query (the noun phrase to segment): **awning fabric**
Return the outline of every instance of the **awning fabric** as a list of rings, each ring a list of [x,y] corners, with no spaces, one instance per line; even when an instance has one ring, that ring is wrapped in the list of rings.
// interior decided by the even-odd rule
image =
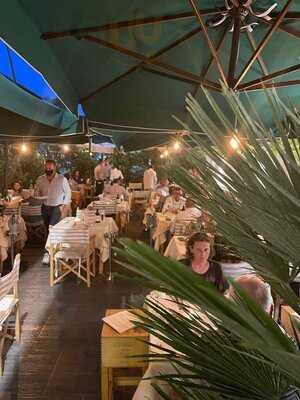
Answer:
[[[0,35],[43,74],[65,104],[75,113],[78,102],[82,104],[89,120],[107,122],[123,125],[175,129],[180,128],[173,116],[186,120],[185,97],[188,92],[194,93],[199,101],[203,102],[202,90],[196,92],[198,84],[212,57],[205,36],[193,11],[190,1],[142,0],[53,0],[49,1],[23,0],[11,0],[4,5],[0,14]],[[242,32],[239,37],[240,42],[234,78],[239,77],[248,61],[286,5],[290,3],[287,13],[243,79],[241,85],[299,64],[300,12],[300,2],[283,0],[270,14],[273,19],[268,23],[250,15],[248,22],[257,22],[250,39],[248,33]],[[300,68],[294,68],[292,72],[276,75],[266,83],[279,84],[278,94],[298,106],[300,102],[300,85],[290,85],[300,83]],[[218,53],[221,64],[228,78],[233,34],[227,31],[225,36],[226,24],[208,30],[210,39],[216,49],[220,46]],[[126,148],[141,148],[161,143],[169,139],[167,134],[130,134],[115,135],[116,142],[123,142]],[[195,4],[202,12],[205,23],[224,12],[225,0],[194,0]],[[259,109],[265,109],[267,100],[259,85],[254,85],[247,95]],[[214,61],[206,75],[205,80],[218,84],[221,75]],[[274,4],[273,0],[253,1],[253,8],[258,15]],[[271,113],[265,112],[265,122],[271,124]],[[225,106],[219,93],[214,92],[221,106]],[[59,118],[58,114],[52,113],[51,118]]]

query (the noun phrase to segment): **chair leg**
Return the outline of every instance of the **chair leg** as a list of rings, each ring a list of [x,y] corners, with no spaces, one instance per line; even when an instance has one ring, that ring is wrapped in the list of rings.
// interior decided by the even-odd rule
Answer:
[[[87,280],[87,286],[89,287],[91,286],[90,271],[90,258],[87,254],[86,262],[87,262],[86,266],[87,266],[86,270]]]
[[[54,283],[54,256],[52,251],[50,249],[50,287],[53,287]]]
[[[20,342],[21,332],[20,313],[20,307],[19,302],[16,306],[15,321],[15,337],[16,341]]]
[[[3,327],[2,334],[1,332],[0,345],[0,375],[3,376],[4,372],[4,353],[3,355],[4,350],[4,346],[7,333],[8,327],[8,319],[7,319]]]

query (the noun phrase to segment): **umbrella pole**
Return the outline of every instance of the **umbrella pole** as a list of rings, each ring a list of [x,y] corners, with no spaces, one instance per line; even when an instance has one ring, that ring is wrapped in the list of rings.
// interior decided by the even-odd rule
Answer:
[[[3,183],[3,192],[4,194],[8,187],[8,168],[9,150],[9,146],[7,142],[5,142],[4,145],[4,166]]]

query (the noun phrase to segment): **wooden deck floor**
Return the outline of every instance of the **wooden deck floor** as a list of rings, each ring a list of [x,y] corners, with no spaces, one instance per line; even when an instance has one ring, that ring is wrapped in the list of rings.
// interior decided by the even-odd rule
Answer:
[[[20,282],[22,329],[21,344],[15,343],[9,348],[6,359],[4,376],[0,380],[0,400],[100,400],[100,339],[101,319],[107,308],[119,308],[125,295],[127,299],[131,293],[140,293],[144,290],[134,286],[117,280],[107,283],[100,277],[95,278],[90,289],[77,282],[76,277],[67,278],[63,283],[57,285],[51,289],[49,285],[49,267],[41,264],[42,252],[41,246],[31,245],[25,249],[22,255],[23,265]],[[135,222],[130,225],[128,236],[141,239],[141,225]],[[123,400],[131,398],[132,393],[123,392],[117,395],[116,400]]]

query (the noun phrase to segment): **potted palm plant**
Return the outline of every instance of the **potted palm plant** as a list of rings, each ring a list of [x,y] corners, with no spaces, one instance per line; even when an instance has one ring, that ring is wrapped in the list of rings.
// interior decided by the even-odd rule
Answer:
[[[184,159],[178,159],[171,167],[174,178],[200,207],[204,207],[213,215],[217,225],[217,230],[237,251],[240,257],[251,264],[259,275],[270,284],[276,297],[300,314],[300,301],[290,286],[300,271],[300,164],[298,135],[300,124],[299,116],[274,94],[268,94],[270,103],[269,109],[262,112],[272,112],[277,137],[262,122],[259,111],[250,102],[246,106],[232,91],[224,91],[224,96],[234,117],[230,119],[220,108],[210,93],[204,90],[210,110],[210,114],[189,95],[187,99],[187,108],[200,130],[207,133],[210,141],[201,142],[197,135],[191,135],[185,144],[187,148]],[[150,288],[154,288],[170,296],[184,308],[186,304],[193,305],[194,312],[187,314],[170,311],[161,305],[149,300],[140,321],[136,323],[161,340],[156,352],[148,356],[150,363],[163,362],[170,366],[169,373],[157,376],[157,390],[164,399],[172,398],[158,384],[166,381],[182,399],[246,399],[250,400],[281,399],[298,399],[300,384],[300,356],[297,332],[300,326],[296,319],[292,321],[296,338],[295,342],[284,333],[276,322],[237,285],[233,282],[239,301],[234,303],[223,296],[209,283],[197,276],[178,261],[165,258],[144,243],[121,239],[121,248],[117,249],[122,265],[140,275],[139,281]],[[293,123],[293,138],[289,137],[284,120],[287,116]],[[198,170],[199,177],[190,175],[188,171],[192,166]],[[234,139],[234,146],[229,145]]]

